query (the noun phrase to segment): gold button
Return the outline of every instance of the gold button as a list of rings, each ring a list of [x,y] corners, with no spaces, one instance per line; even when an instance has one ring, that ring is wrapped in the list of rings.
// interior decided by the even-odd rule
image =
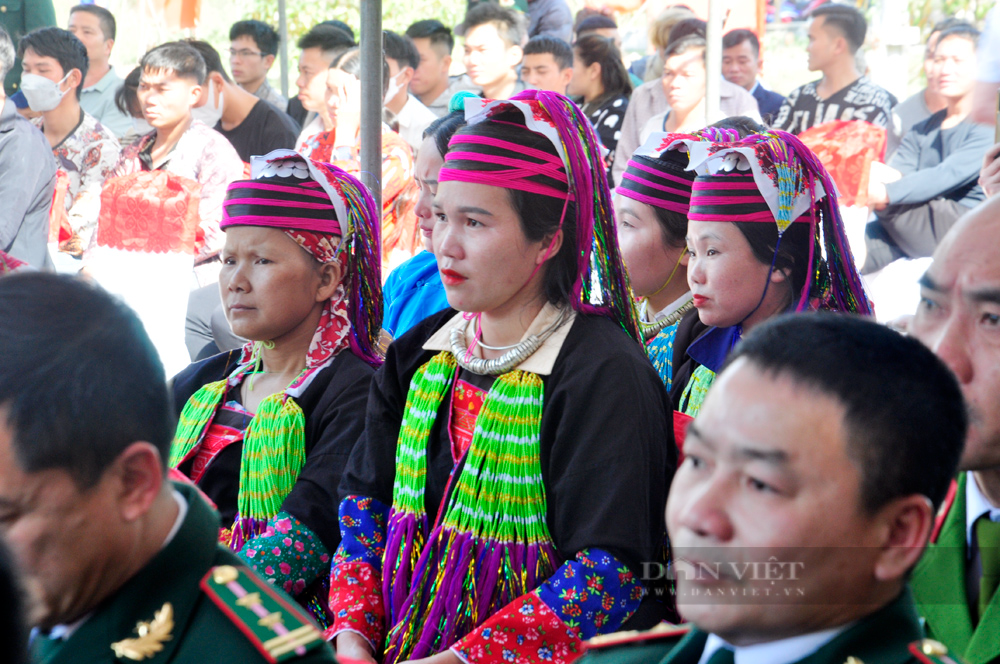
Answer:
[[[235,567],[225,565],[217,567],[213,570],[213,581],[217,584],[224,585],[237,580],[239,577],[239,573]]]
[[[6,13],[7,11],[7,7],[5,6],[0,6],[0,13]]]

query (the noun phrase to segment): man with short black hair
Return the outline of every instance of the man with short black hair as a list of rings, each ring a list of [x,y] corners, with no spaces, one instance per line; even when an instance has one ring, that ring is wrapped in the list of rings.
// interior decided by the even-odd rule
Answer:
[[[584,664],[658,662],[676,664],[765,662],[769,664],[901,664],[955,661],[941,645],[925,640],[907,581],[925,548],[960,458],[968,426],[960,387],[948,368],[919,342],[861,317],[822,313],[779,316],[754,328],[735,349],[688,430],[684,446],[685,457],[672,482],[665,515],[673,560],[671,570],[678,610],[694,628],[662,630],[631,650],[592,645]]]
[[[22,89],[32,110],[42,114],[32,121],[45,135],[60,170],[65,176],[58,188],[56,200],[64,205],[56,216],[71,236],[59,244],[59,253],[53,256],[57,270],[75,272],[81,268],[79,259],[90,241],[100,211],[102,186],[118,160],[121,149],[116,137],[99,121],[81,108],[81,94],[88,71],[88,53],[83,43],[69,31],[53,27],[37,29],[22,38],[19,47],[23,67]]]
[[[482,95],[488,99],[507,99],[526,88],[518,77],[516,69],[521,62],[523,54],[522,44],[526,34],[522,17],[515,11],[486,2],[476,6],[467,13],[464,23],[464,54],[463,61],[470,79],[483,90]]]
[[[0,250],[39,269],[53,267],[47,245],[49,230],[49,217],[56,177],[56,164],[50,147],[41,132],[18,113],[15,105],[0,87]],[[0,84],[6,79],[15,63],[15,48],[8,33],[0,26]]]
[[[204,114],[200,119],[225,137],[232,145],[243,162],[249,163],[252,156],[265,155],[276,149],[294,149],[298,128],[294,121],[285,113],[263,99],[234,84],[224,69],[218,52],[208,42],[191,40],[186,42],[199,51],[206,64],[208,85],[204,87],[202,105],[194,109],[196,116],[201,108]]]
[[[810,15],[808,55],[808,67],[810,71],[821,71],[822,78],[793,90],[782,105],[771,127],[797,134],[813,127],[837,120],[861,120],[878,127],[888,128],[891,117],[891,109],[896,103],[895,97],[860,74],[857,69],[856,54],[865,41],[867,24],[860,11],[848,5],[829,3],[815,8]]]
[[[866,228],[866,258],[862,273],[874,273],[899,258],[931,257],[936,246],[959,217],[986,197],[978,181],[982,156],[994,141],[990,128],[974,123],[968,118],[972,102],[976,70],[976,50],[979,33],[972,25],[964,24],[942,31],[936,45],[934,59],[937,92],[946,100],[947,107],[912,127],[887,165],[873,163],[868,186],[868,206],[875,211],[876,217]]]
[[[573,51],[569,44],[557,38],[548,36],[537,36],[531,38],[525,46],[521,70],[521,78],[529,88],[554,92],[565,95],[570,80],[573,74]]]
[[[911,585],[929,636],[944,643],[966,662],[982,664],[1000,661],[1000,595],[996,591],[1000,570],[1000,369],[1000,345],[997,340],[1000,317],[1000,264],[997,249],[1000,244],[1000,197],[992,198],[964,215],[935,250],[932,263],[921,280],[921,300],[908,332],[933,350],[956,375],[967,405],[970,425],[959,467],[961,471],[940,514],[930,547],[913,573]]]
[[[280,41],[280,37],[271,25],[257,20],[243,20],[232,24],[229,35],[230,43],[230,64],[233,78],[240,87],[284,112],[287,108],[288,100],[270,85],[267,80],[267,75],[276,58]]]
[[[328,71],[337,56],[354,46],[354,40],[347,32],[335,26],[321,24],[308,31],[297,43],[301,51],[298,66],[299,75],[296,81],[298,92],[297,96],[289,101],[288,114],[303,127],[296,141],[296,145],[324,130],[322,115],[327,113],[326,96]]]
[[[578,22],[575,29],[577,41],[588,34],[597,34],[608,39],[612,39],[617,47],[621,50],[622,40],[616,21],[611,17],[604,15],[590,15]]]
[[[457,92],[463,90],[473,90],[479,92],[480,88],[471,82],[467,75],[449,76],[455,42],[452,32],[449,28],[436,19],[428,19],[415,22],[408,27],[405,34],[411,39],[419,55],[419,63],[410,82],[409,89],[426,107],[438,117],[442,117],[447,114],[451,97]]]
[[[384,55],[389,68],[389,79],[384,99],[384,106],[395,115],[398,126],[398,133],[410,146],[415,154],[421,144],[424,130],[438,117],[409,92],[409,86],[420,64],[420,56],[412,40],[408,37],[399,35],[391,31],[383,31]]]
[[[83,43],[87,50],[89,65],[80,98],[80,106],[118,137],[124,136],[132,127],[132,118],[122,112],[114,102],[115,93],[124,84],[109,61],[116,37],[116,22],[112,12],[93,3],[74,6],[70,11],[68,29]]]
[[[243,177],[243,163],[233,147],[222,135],[192,117],[192,109],[201,100],[207,76],[206,65],[198,50],[183,42],[169,42],[156,47],[145,54],[140,62],[142,73],[137,94],[145,117],[155,130],[124,149],[111,176],[119,176],[144,171],[163,170],[197,182],[200,186],[199,218],[204,240],[196,256],[196,265],[215,264],[224,239],[219,227],[222,214],[222,204],[228,184]],[[216,279],[217,271],[205,268],[201,286]]]
[[[760,114],[765,124],[770,124],[779,111],[784,100],[783,96],[764,87],[759,77],[762,69],[762,60],[760,56],[760,43],[756,33],[746,29],[736,29],[724,34],[723,41],[722,73],[725,79],[748,90],[757,101]]]
[[[154,655],[160,663],[235,661],[251,664],[276,661],[335,662],[318,629],[284,593],[270,585],[218,543],[219,517],[192,485],[169,482],[166,462],[175,427],[163,369],[138,318],[114,297],[81,279],[28,272],[0,278],[0,402],[0,529],[20,566],[31,601],[30,623],[37,628],[31,645],[33,662],[46,664],[140,661]]]

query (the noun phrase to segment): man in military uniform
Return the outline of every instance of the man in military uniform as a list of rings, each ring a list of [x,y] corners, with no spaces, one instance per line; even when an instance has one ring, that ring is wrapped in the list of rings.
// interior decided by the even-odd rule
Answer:
[[[905,579],[921,555],[959,459],[966,430],[965,410],[959,387],[945,365],[918,342],[860,317],[798,313],[761,324],[741,342],[687,433],[684,460],[673,480],[666,511],[678,608],[692,629],[661,627],[659,634],[624,636],[589,644],[588,664],[659,662],[666,664],[893,664],[956,661],[940,643],[925,640]]]
[[[217,543],[220,519],[193,487],[167,481],[164,463],[174,431],[164,373],[146,333],[133,313],[106,293],[82,281],[38,272],[0,278],[0,481],[0,529],[22,569],[31,605],[29,622],[36,627],[31,644],[33,662],[49,664],[115,662],[251,664],[255,662],[335,662],[319,631],[288,597],[262,580]]]
[[[21,37],[37,28],[44,27],[51,27],[56,25],[55,14],[52,0],[0,0],[0,27],[4,28],[10,36],[16,47]],[[12,96],[19,88],[21,73],[21,63],[18,57],[13,68],[8,74],[4,84],[6,96]]]
[[[965,215],[947,235],[935,251],[932,264],[923,278],[921,302],[910,327],[912,334],[930,347],[956,374],[970,411],[970,426],[960,466],[961,472],[941,513],[932,544],[915,571],[910,585],[929,634],[973,664],[1000,662],[1000,597],[996,592],[1000,574],[1000,253],[1000,197],[994,197]]]

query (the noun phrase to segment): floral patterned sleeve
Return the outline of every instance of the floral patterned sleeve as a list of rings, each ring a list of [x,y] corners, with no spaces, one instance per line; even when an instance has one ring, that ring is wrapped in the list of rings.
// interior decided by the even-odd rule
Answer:
[[[333,559],[330,583],[329,609],[334,621],[324,634],[328,641],[345,631],[356,632],[366,638],[377,653],[384,637],[385,624],[384,607],[382,599],[382,561],[384,552],[389,508],[378,500],[352,495],[342,500],[339,511],[342,539]]]
[[[287,512],[280,512],[269,521],[267,527],[261,534],[247,542],[237,553],[246,564],[267,580],[294,597],[299,595],[316,580],[326,573],[330,560],[329,552],[316,535],[304,524]]]
[[[104,181],[112,172],[118,161],[121,150],[114,138],[109,136],[92,144],[87,148],[80,171],[80,182],[74,198],[68,206],[68,221],[72,229],[79,236],[79,242],[82,247],[88,246],[99,217],[101,203],[100,199]]]
[[[597,635],[617,631],[637,609],[646,592],[644,587],[627,566],[610,553],[595,548],[580,552],[537,589],[515,600],[450,649],[468,664],[490,664],[502,662],[568,664],[583,654],[582,641]]]

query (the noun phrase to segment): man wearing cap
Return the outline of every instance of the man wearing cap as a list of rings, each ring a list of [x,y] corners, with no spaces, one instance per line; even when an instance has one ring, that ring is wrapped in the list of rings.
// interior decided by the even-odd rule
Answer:
[[[780,317],[757,326],[736,348],[687,433],[684,460],[672,482],[666,513],[673,558],[672,576],[679,613],[693,624],[674,647],[681,630],[661,627],[658,634],[617,636],[617,643],[591,642],[586,663],[658,662],[662,664],[867,664],[940,663],[956,661],[940,643],[924,639],[906,579],[922,553],[961,453],[966,429],[965,407],[959,386],[943,363],[916,341],[859,317],[818,313]]]

